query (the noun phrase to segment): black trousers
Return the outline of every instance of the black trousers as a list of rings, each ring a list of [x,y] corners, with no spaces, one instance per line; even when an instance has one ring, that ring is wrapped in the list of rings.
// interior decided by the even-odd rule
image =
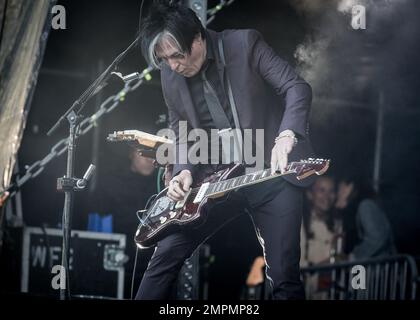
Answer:
[[[304,290],[301,282],[299,265],[300,257],[300,233],[303,205],[303,189],[294,186],[282,179],[277,179],[271,183],[265,183],[248,188],[241,192],[230,196],[227,202],[209,205],[207,209],[209,217],[205,224],[197,229],[187,230],[170,235],[159,242],[156,247],[142,280],[135,299],[150,300],[158,300],[169,299],[180,270],[184,262],[202,242],[212,235],[227,222],[245,212],[249,213],[254,225],[257,236],[263,249],[266,262],[266,276],[272,287],[273,299],[304,299]],[[233,223],[228,227],[234,227]],[[229,220],[227,218],[229,212]]]

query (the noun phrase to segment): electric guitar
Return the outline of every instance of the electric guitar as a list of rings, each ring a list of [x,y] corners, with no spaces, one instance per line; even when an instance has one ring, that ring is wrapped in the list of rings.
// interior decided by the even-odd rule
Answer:
[[[290,162],[287,166],[283,174],[277,173],[271,174],[271,168],[243,175],[244,167],[240,164],[234,164],[223,170],[216,172],[196,183],[193,186],[187,193],[183,200],[179,201],[175,201],[166,196],[167,192],[167,188],[161,191],[155,198],[149,207],[138,212],[142,215],[139,216],[140,222],[135,235],[135,242],[139,248],[147,248],[152,246],[167,235],[175,232],[181,228],[190,227],[196,227],[202,224],[206,219],[206,215],[202,209],[209,200],[223,197],[230,192],[241,188],[289,174],[295,174],[298,180],[304,179],[314,174],[321,175],[325,173],[328,169],[330,160],[308,158],[310,159],[297,162]]]

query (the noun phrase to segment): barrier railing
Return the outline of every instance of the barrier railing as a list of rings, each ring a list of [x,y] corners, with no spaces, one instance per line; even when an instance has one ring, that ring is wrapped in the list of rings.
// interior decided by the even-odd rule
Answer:
[[[339,263],[327,265],[302,268],[301,272],[308,299],[351,300],[415,300],[417,293],[417,284],[419,281],[416,262],[412,256],[406,255],[398,255],[389,257]]]
[[[409,255],[397,255],[388,257],[337,263],[307,267],[301,269],[301,275],[306,293],[306,299],[311,300],[415,300],[417,297],[417,288],[420,281],[415,258]],[[270,299],[270,287],[266,279],[265,282],[253,287],[247,287],[242,295],[242,299],[251,300],[265,300]]]

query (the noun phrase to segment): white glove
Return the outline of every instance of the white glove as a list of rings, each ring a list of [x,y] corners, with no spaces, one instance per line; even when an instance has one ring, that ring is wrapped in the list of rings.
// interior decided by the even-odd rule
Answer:
[[[271,174],[274,174],[277,170],[284,174],[288,161],[288,155],[296,144],[297,140],[293,131],[289,130],[283,130],[280,134],[275,140],[275,145],[272,150],[271,159]]]

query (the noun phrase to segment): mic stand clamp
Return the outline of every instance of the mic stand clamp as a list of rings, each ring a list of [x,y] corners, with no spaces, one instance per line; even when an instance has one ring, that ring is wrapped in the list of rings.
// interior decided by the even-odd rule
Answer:
[[[82,179],[74,178],[67,178],[66,176],[57,179],[57,191],[62,192],[71,191],[81,191],[85,189],[96,168],[95,166],[91,164],[87,170],[85,174]]]
[[[68,178],[65,176],[61,178],[58,178],[57,181],[57,191],[61,192],[78,191],[79,191],[77,188],[77,181],[80,179],[72,178]]]

